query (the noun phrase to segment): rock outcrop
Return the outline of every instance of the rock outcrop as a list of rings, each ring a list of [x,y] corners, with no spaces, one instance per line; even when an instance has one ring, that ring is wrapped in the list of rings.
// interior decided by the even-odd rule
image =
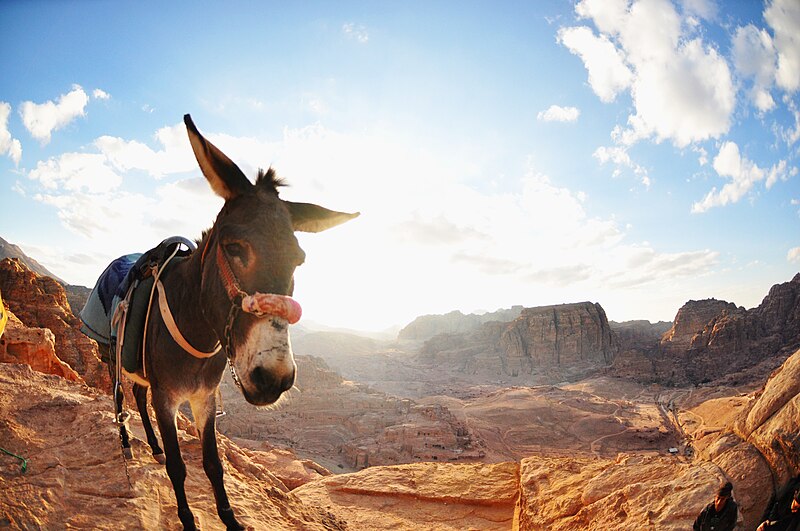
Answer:
[[[137,413],[131,412],[133,460],[123,461],[117,428],[113,423],[113,405],[109,395],[64,379],[35,372],[25,365],[3,364],[0,370],[0,439],[5,450],[27,459],[27,471],[22,473],[20,460],[0,453],[0,526],[15,529],[119,529],[176,530],[183,529],[177,517],[175,497],[165,469],[151,457]],[[221,435],[218,440],[225,473],[226,489],[241,524],[254,530],[297,529],[326,531],[347,529],[346,522],[320,507],[307,504],[292,494],[279,478],[281,471],[267,454],[242,448]],[[200,528],[210,530],[225,529],[217,515],[210,484],[203,470],[200,441],[187,432],[188,422],[180,417],[178,433],[187,471],[186,490],[188,499]]]
[[[610,364],[618,350],[617,340],[611,330],[604,311],[600,305],[585,302],[524,309],[519,317],[507,326],[501,337],[501,361],[505,373],[513,375],[532,372],[534,368],[591,365],[604,366]]]
[[[27,268],[18,258],[8,258],[0,261],[0,291],[9,310],[17,316],[22,323],[29,327],[47,328],[55,335],[56,355],[66,363],[90,385],[110,391],[110,380],[107,369],[100,361],[96,343],[80,332],[80,320],[72,312],[63,287],[58,281],[46,276],[41,276]]]
[[[501,309],[494,312],[482,314],[464,314],[458,310],[442,315],[429,315],[418,317],[399,332],[398,338],[405,340],[425,340],[440,334],[468,333],[474,330],[484,323],[492,321],[509,322],[518,317],[523,308],[522,306],[514,306],[509,309]]]
[[[800,346],[800,272],[791,281],[773,286],[760,305],[752,310],[736,309],[727,309],[708,321],[692,339],[686,357],[688,378],[695,382],[715,379],[723,366],[727,372],[745,369],[771,357],[778,356],[776,366]]]
[[[55,351],[55,336],[48,328],[30,328],[21,323],[14,314],[9,312],[9,318],[5,330],[0,338],[0,363],[23,363],[28,365],[33,369],[42,373],[56,375],[74,381],[83,382],[82,378],[68,365],[57,357]]]
[[[406,530],[431,529],[446,531],[478,530],[487,531],[507,531],[520,528],[515,524],[515,505],[519,496],[518,463],[460,465],[433,463],[420,463],[407,465],[373,468],[358,473],[336,476],[305,485],[291,492],[311,506],[329,507],[332,512],[347,522],[351,529],[364,530]]]
[[[672,386],[713,382],[728,385],[739,385],[762,381],[795,350],[800,347],[800,273],[790,281],[773,286],[758,307],[748,310],[731,303],[714,299],[687,302],[677,313],[673,327],[664,334],[658,345],[621,342],[624,347],[608,374],[620,377],[631,378],[643,383],[659,383]]]
[[[684,304],[677,312],[672,328],[665,333],[661,342],[663,347],[668,350],[685,349],[690,346],[694,337],[711,321],[724,313],[736,312],[745,310],[737,308],[735,304],[711,298],[699,301],[691,300]]]

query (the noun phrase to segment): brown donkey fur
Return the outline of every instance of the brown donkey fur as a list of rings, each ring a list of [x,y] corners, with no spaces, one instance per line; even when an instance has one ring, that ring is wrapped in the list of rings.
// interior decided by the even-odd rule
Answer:
[[[272,170],[259,173],[256,183],[252,184],[232,161],[199,133],[188,114],[184,119],[194,153],[202,171],[215,193],[226,200],[213,226],[203,237],[197,250],[184,260],[167,269],[160,278],[177,327],[190,346],[202,352],[212,352],[220,342],[223,347],[215,354],[203,359],[193,356],[176,343],[160,315],[158,301],[154,299],[148,320],[144,353],[144,370],[128,375],[134,382],[134,394],[153,455],[163,463],[163,456],[148,416],[146,400],[148,386],[166,455],[166,467],[177,499],[178,515],[185,529],[195,529],[195,522],[184,491],[186,471],[178,443],[176,417],[179,405],[189,401],[202,444],[203,466],[213,488],[218,514],[228,529],[243,529],[236,519],[225,491],[222,468],[217,447],[215,421],[216,408],[215,394],[228,360],[235,371],[237,383],[245,399],[255,405],[272,404],[293,385],[296,371],[288,335],[289,316],[279,313],[262,315],[241,309],[243,298],[253,294],[265,294],[296,309],[298,319],[299,306],[291,300],[294,270],[305,260],[294,231],[318,232],[350,220],[358,215],[332,211],[312,204],[285,201],[279,198],[278,188],[281,184]],[[124,425],[120,429],[124,446],[129,447]],[[117,407],[121,409],[121,395],[117,395]]]

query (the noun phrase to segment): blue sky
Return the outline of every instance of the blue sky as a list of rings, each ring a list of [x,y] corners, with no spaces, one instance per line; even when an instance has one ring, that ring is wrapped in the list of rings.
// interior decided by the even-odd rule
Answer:
[[[296,296],[309,320],[367,330],[405,324],[418,315],[591,300],[602,304],[611,320],[670,320],[686,300],[715,297],[753,308],[774,284],[790,280],[800,268],[800,98],[800,5],[796,1],[744,2],[637,0],[502,2],[228,2],[126,3],[95,0],[71,2],[4,2],[0,8],[0,208],[0,236],[22,248],[64,280],[90,286],[108,262],[121,254],[143,250],[174,233],[195,239],[212,222],[220,205],[196,167],[181,119],[188,111],[202,132],[252,176],[270,164],[291,183],[282,196],[363,214],[359,219],[322,234],[300,236],[309,259],[297,272]]]

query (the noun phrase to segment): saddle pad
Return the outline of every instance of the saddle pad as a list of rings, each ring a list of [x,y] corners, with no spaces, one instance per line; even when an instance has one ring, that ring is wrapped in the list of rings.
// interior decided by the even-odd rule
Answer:
[[[141,257],[143,253],[133,253],[121,257],[115,260],[103,271],[80,313],[80,318],[83,324],[80,329],[84,334],[98,342],[107,345],[111,344],[111,319],[114,310],[113,303],[120,287],[135,263]]]

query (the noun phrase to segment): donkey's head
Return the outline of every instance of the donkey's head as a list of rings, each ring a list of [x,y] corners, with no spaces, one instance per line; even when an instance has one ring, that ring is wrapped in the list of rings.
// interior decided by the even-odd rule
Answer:
[[[291,297],[293,290],[293,275],[296,267],[303,263],[304,256],[293,231],[318,232],[350,220],[358,215],[332,211],[313,204],[288,202],[278,198],[279,181],[272,170],[259,173],[255,184],[251,183],[234,162],[200,134],[188,114],[184,119],[195,156],[203,173],[213,189],[225,202],[211,230],[205,237],[201,247],[201,291],[204,315],[228,351],[239,379],[242,393],[248,402],[258,405],[273,403],[294,384],[296,367],[289,339],[288,326],[299,319],[300,307]]]

